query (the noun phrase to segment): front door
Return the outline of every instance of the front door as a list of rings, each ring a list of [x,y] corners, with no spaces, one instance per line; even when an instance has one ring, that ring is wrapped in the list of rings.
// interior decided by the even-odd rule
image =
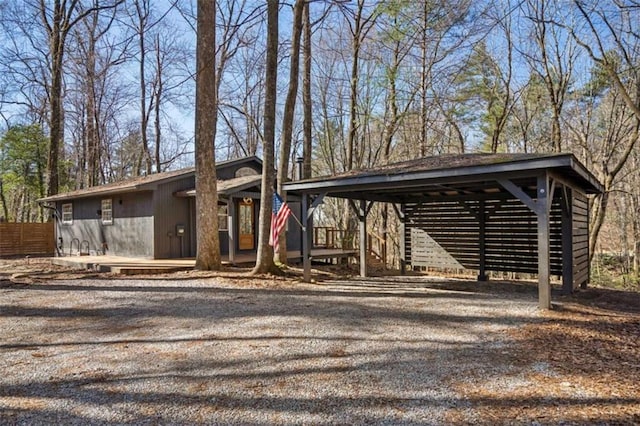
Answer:
[[[255,248],[254,227],[254,206],[251,199],[239,202],[239,221],[238,219],[239,227],[239,234],[238,241],[239,245],[238,250],[252,250]]]

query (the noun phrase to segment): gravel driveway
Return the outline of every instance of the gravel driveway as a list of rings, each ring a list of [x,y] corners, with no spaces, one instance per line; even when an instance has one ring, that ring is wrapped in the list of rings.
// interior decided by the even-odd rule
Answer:
[[[511,366],[496,361],[505,348],[504,331],[538,319],[536,294],[529,292],[470,292],[467,285],[437,279],[389,277],[368,280],[328,281],[313,285],[283,280],[238,278],[178,279],[97,279],[60,280],[0,286],[0,423],[17,424],[191,424],[195,423],[280,424],[447,424],[448,410],[467,406],[465,399],[457,395],[451,384],[479,374],[503,387],[502,376]]]

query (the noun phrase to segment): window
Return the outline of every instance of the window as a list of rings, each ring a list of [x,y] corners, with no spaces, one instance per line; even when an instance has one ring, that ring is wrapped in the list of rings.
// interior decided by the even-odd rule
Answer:
[[[227,231],[228,229],[228,210],[227,205],[221,205],[223,206],[218,206],[218,221],[219,231]]]
[[[249,167],[242,167],[235,172],[235,177],[241,177],[257,175],[259,174],[258,171],[253,168]]]
[[[103,199],[101,202],[101,214],[102,224],[107,225],[113,224],[112,203],[112,199]]]
[[[73,221],[73,207],[72,203],[67,203],[62,205],[62,224],[65,225],[72,225]]]

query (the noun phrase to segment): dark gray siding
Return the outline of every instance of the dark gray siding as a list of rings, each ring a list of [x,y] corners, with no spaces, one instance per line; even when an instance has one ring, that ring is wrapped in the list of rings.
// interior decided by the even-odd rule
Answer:
[[[135,257],[153,258],[153,241],[154,235],[153,224],[152,193],[147,191],[127,194],[77,199],[72,201],[73,207],[73,225],[63,225],[61,221],[57,221],[57,237],[62,237],[64,254],[69,254],[71,241],[77,239],[85,248],[87,243],[91,254],[101,252],[104,248],[106,254]],[[104,226],[101,222],[101,216],[97,213],[101,208],[101,201],[106,198],[111,198],[113,211],[113,224]],[[78,242],[74,242],[73,249],[74,255],[78,248]],[[60,218],[62,202],[58,202],[57,206]]]
[[[300,225],[291,215],[288,220],[287,229],[287,251],[301,250],[302,232]],[[301,216],[301,204],[298,202],[287,202],[293,214],[299,221]]]
[[[228,230],[223,230],[225,231],[219,231],[220,251],[221,255],[228,255],[229,253],[229,237]],[[234,223],[236,222],[234,219]]]
[[[190,215],[189,199],[175,196],[176,192],[189,189],[195,187],[195,176],[190,176],[185,178],[162,184],[154,191],[155,239],[155,258],[167,258],[190,257],[194,255],[191,251],[192,228],[195,226]],[[177,226],[183,226],[185,231],[182,238],[177,236]]]

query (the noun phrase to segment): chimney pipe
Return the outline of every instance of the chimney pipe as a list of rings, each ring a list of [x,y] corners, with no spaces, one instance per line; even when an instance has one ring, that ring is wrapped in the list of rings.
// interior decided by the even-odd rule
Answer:
[[[298,156],[297,158],[296,156],[296,170],[297,174],[296,179],[298,180],[302,180],[303,178],[303,167],[304,159],[302,156]]]

